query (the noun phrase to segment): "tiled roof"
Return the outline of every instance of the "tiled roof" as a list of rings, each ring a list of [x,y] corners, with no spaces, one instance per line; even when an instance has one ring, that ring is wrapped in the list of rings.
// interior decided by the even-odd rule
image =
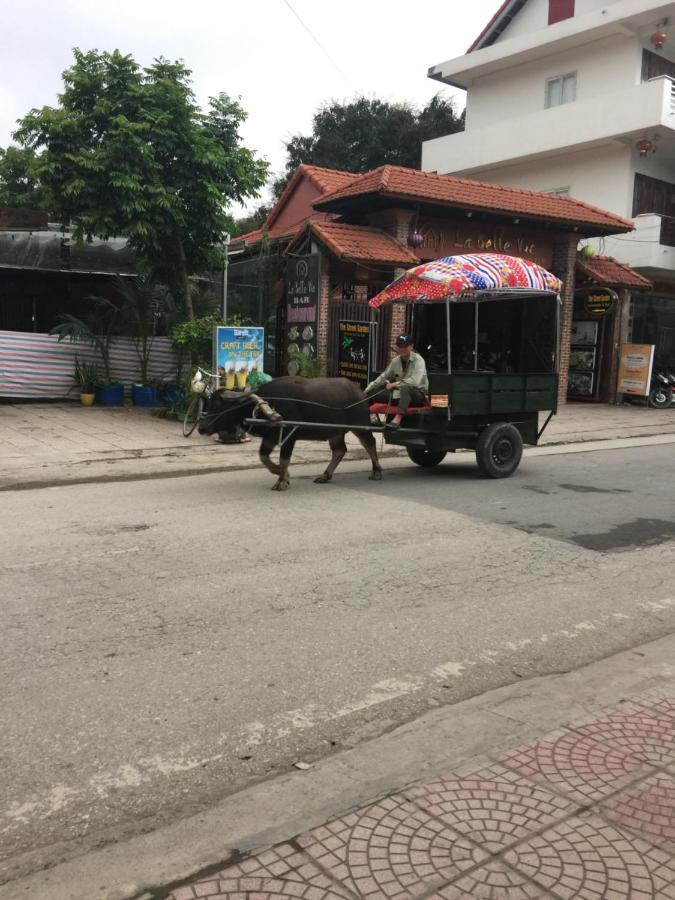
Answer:
[[[468,209],[522,216],[527,218],[553,221],[574,226],[587,226],[592,232],[613,233],[632,231],[634,227],[632,222],[578,200],[516,188],[425,172],[392,165],[385,165],[355,178],[347,185],[322,197],[314,204],[317,209],[337,209],[340,201],[353,197],[375,194],[416,201],[425,200],[431,203]]]
[[[307,174],[310,179],[325,193],[331,192],[344,186],[359,176],[357,174],[315,166],[302,164],[298,169]]]
[[[524,4],[525,0],[504,0],[487,24],[468,48],[467,53],[493,42],[495,38],[502,31]]]
[[[264,229],[262,228],[231,238],[231,244],[233,245],[241,243],[246,244],[254,244],[259,242],[263,239]],[[305,223],[304,221],[282,231],[269,234],[270,238],[276,240],[293,237]]]
[[[328,221],[312,221],[309,225],[312,232],[336,258],[352,261],[377,263],[408,267],[420,263],[417,256],[387,233],[376,228]]]
[[[284,189],[267,216],[264,225],[269,229],[274,228],[274,222],[297,185],[304,177],[308,178],[322,194],[332,192],[345,186],[352,180],[359,176],[355,174],[311,165],[301,164],[295,171]]]
[[[586,276],[597,283],[608,287],[642,289],[648,289],[652,287],[652,282],[628,266],[610,257],[599,256],[585,257],[580,255],[577,259],[577,268]]]

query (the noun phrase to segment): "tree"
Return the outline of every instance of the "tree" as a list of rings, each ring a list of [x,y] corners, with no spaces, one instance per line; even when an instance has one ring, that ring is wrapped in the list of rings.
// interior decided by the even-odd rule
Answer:
[[[271,205],[265,204],[260,204],[248,215],[235,220],[233,226],[232,237],[242,235],[260,228],[266,219],[271,209]]]
[[[35,208],[42,207],[42,192],[35,171],[36,160],[34,152],[30,149],[11,145],[5,149],[0,148],[0,205]]]
[[[74,229],[75,237],[127,235],[130,244],[158,279],[164,280],[184,308],[188,320],[194,316],[187,277],[222,265],[222,252],[218,248],[230,222],[225,209],[230,202],[256,197],[266,178],[268,165],[241,144],[239,129],[247,115],[239,103],[225,94],[210,99],[206,113],[197,106],[190,82],[190,71],[181,63],[160,59],[143,69],[128,54],[74,50],[75,64],[63,73],[64,88],[58,106],[32,110],[20,122],[15,137],[23,146],[36,152],[35,172],[41,183],[52,214]]]
[[[348,103],[331,102],[318,109],[313,118],[312,135],[294,135],[286,145],[287,159],[285,173],[274,181],[273,192],[278,197],[297,167],[303,163],[360,173],[388,163],[415,168],[419,167],[422,141],[463,130],[464,114],[458,115],[452,101],[437,93],[421,111],[408,103],[390,103],[382,100],[359,97]]]

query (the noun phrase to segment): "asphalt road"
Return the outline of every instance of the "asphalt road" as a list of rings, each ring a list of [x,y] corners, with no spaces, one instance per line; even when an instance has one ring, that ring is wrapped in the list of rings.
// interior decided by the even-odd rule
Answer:
[[[516,476],[504,481],[481,480],[471,456],[461,453],[436,470],[420,470],[403,460],[389,460],[382,483],[369,482],[366,462],[343,464],[331,485],[312,484],[322,466],[295,467],[291,491],[271,493],[272,477],[264,470],[105,485],[83,485],[3,494],[0,560],[0,677],[4,692],[0,712],[1,873],[4,881],[108,841],[135,834],[208,806],[247,782],[366,739],[441,703],[451,703],[498,685],[553,671],[564,671],[675,630],[675,466],[673,445],[525,458]]]

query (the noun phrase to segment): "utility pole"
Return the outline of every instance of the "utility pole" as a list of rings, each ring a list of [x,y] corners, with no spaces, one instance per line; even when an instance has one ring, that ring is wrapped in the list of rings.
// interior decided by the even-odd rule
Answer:
[[[223,246],[224,250],[223,267],[222,301],[222,315],[223,321],[227,321],[227,309],[228,277],[228,273],[229,257],[228,259],[230,240],[230,234],[226,233],[224,236]]]

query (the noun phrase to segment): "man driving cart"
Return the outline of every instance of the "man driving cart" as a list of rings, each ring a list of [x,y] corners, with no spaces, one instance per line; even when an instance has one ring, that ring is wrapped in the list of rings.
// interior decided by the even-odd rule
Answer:
[[[422,406],[426,404],[429,387],[427,372],[424,358],[413,350],[413,337],[404,333],[396,338],[395,345],[396,355],[383,372],[366,387],[365,392],[367,396],[374,393],[383,393],[383,389],[388,392],[387,403],[391,406],[397,406],[397,412],[388,427],[397,429],[410,406]]]

